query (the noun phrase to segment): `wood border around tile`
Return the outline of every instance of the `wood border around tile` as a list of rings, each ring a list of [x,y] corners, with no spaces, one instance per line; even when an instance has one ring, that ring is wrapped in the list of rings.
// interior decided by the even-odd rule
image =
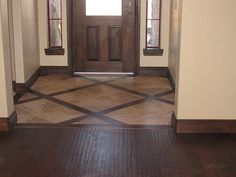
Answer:
[[[140,67],[138,71],[138,75],[158,75],[166,77],[168,76],[168,67]]]
[[[6,132],[8,132],[12,130],[13,125],[15,125],[17,121],[17,114],[15,110],[8,118],[0,118],[0,133],[1,131]]]
[[[175,130],[176,133],[230,133],[235,134],[236,132],[236,120],[195,120],[191,119],[181,120],[177,120],[175,115],[173,112],[172,117],[172,125]]]
[[[31,87],[37,80],[40,76],[41,69],[39,67],[32,76],[31,76],[27,82],[23,83],[15,83],[14,88],[14,92],[15,90],[16,94],[24,94],[27,90],[31,88]]]

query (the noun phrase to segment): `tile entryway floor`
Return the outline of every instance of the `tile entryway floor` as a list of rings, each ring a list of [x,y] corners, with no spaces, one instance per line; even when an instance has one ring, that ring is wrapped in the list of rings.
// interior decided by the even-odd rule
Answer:
[[[18,116],[18,123],[23,124],[43,124],[76,125],[145,125],[170,125],[171,121],[171,115],[174,109],[174,93],[167,78],[159,76],[138,76],[134,77],[110,76],[87,76],[75,77],[63,75],[51,75],[40,77],[30,90],[19,99],[16,103],[16,109]]]

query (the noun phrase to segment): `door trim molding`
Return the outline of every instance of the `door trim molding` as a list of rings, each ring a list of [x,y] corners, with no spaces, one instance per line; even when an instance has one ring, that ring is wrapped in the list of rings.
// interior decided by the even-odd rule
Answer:
[[[139,70],[140,60],[139,49],[140,51],[140,30],[141,16],[140,18],[141,12],[141,0],[135,0],[135,30],[134,41],[135,47],[134,62],[134,66],[135,68],[133,70],[134,74],[137,75]],[[73,15],[72,10],[73,4],[73,0],[67,0],[67,22],[68,40],[68,66],[70,74],[73,75],[75,71],[74,66],[75,62],[73,60],[73,42],[72,40],[73,36],[72,31],[73,33],[72,26],[73,25],[72,23]]]

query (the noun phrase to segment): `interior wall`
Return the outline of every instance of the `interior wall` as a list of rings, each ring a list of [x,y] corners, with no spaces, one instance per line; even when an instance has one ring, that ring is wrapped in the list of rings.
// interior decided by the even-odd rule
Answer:
[[[40,65],[39,58],[39,45],[38,27],[37,0],[12,0],[13,14],[13,20],[14,38],[15,60],[16,79],[16,83],[25,83],[34,73],[38,69]]]
[[[173,79],[174,79],[175,83],[177,83],[176,81],[177,79],[178,69],[180,57],[180,50],[181,44],[180,46],[181,34],[181,28],[182,10],[182,0],[171,0],[171,4],[170,23],[170,30],[169,54],[169,58],[168,67]]]
[[[8,7],[7,0],[0,0],[0,99],[0,117],[3,118],[7,118],[14,110],[13,98],[12,87],[12,77],[11,68],[10,55],[9,26],[8,11]]]
[[[22,40],[23,42],[22,35],[22,28],[21,9],[21,0],[12,0],[13,22],[14,43],[15,62],[15,69],[16,77],[15,79],[17,83],[23,83],[25,82],[24,67],[23,51],[23,47]]]
[[[48,48],[48,15],[47,4],[47,0],[38,0],[38,15],[39,19],[38,23],[39,29],[39,39],[40,59],[40,65],[43,66],[68,66],[68,62],[67,39],[67,10],[66,12],[67,6],[67,0],[62,0],[62,24],[63,48],[65,49],[65,53],[62,57],[62,55],[45,55],[44,49],[47,48]]]
[[[13,20],[12,2],[12,0],[8,0],[7,3],[8,1],[8,9],[9,25],[10,41],[10,54],[11,60],[12,80],[15,81],[16,81],[16,77],[15,64],[15,56],[14,41],[14,35]]]
[[[140,40],[140,66],[143,67],[166,67],[168,66],[169,48],[169,34],[170,14],[170,1],[172,0],[162,0],[162,5],[161,24],[161,48],[165,50],[164,51],[163,56],[144,56],[143,53],[143,49],[145,48],[146,32],[146,2],[145,0],[141,0],[141,13]]]
[[[236,72],[235,68],[236,64],[236,19],[236,0],[203,0],[191,1],[187,0],[183,1],[182,18],[181,52],[180,56],[179,79],[178,83],[177,116],[178,119],[236,119],[236,81]]]
[[[37,0],[21,0],[21,5],[22,23],[22,27],[23,51],[25,79],[27,81],[32,75],[39,67],[40,66],[39,53],[39,44],[38,23],[38,17],[37,10],[38,12],[37,4]]]

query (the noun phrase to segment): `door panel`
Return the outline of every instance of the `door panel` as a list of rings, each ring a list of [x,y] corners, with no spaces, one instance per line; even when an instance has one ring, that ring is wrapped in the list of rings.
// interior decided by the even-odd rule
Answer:
[[[134,72],[135,40],[135,0],[122,0],[122,16],[119,16],[117,11],[115,16],[111,16],[107,15],[103,16],[86,16],[86,0],[72,0],[72,44],[74,67],[74,71],[101,72]],[[92,2],[96,0],[88,0]],[[116,2],[119,0],[113,0]],[[91,10],[89,13],[92,14]]]

